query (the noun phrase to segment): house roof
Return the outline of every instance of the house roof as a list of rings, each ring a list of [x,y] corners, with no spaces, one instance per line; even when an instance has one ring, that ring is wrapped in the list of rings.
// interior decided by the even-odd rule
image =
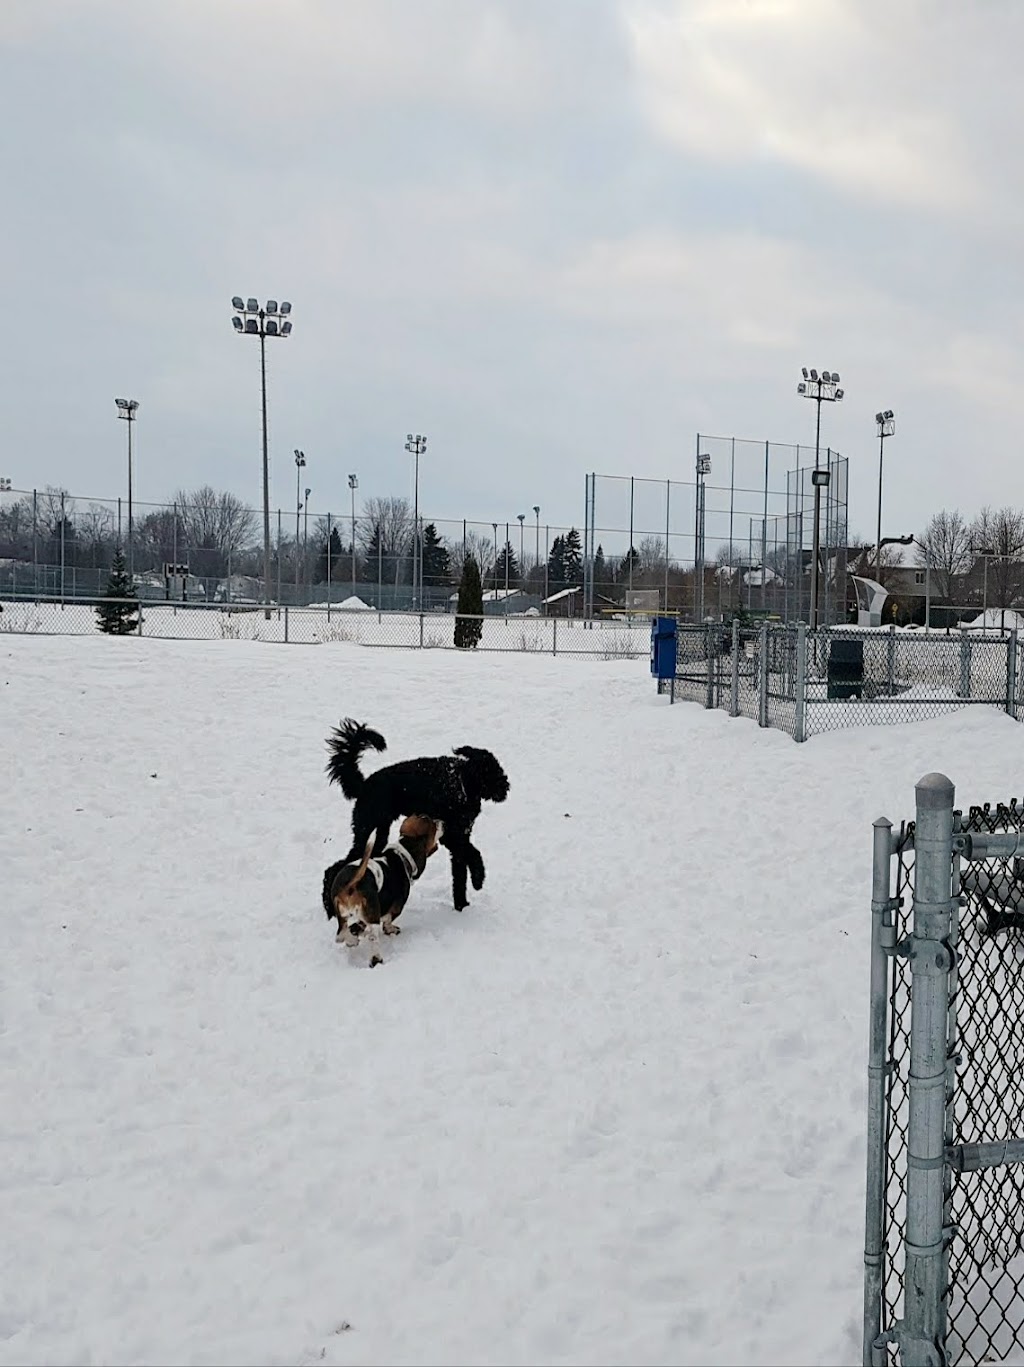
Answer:
[[[522,590],[517,588],[510,588],[506,591],[505,589],[490,589],[482,592],[482,601],[502,601],[524,595]],[[455,601],[459,598],[457,591],[450,595],[450,601]]]
[[[542,601],[546,604],[557,602],[582,591],[581,586],[576,586],[561,590],[551,595]]]

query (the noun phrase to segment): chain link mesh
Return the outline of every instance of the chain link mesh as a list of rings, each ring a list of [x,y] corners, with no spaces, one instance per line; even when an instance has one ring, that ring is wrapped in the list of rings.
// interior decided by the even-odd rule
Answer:
[[[995,706],[1015,717],[1024,717],[1024,687],[1017,636],[964,631],[951,634],[834,628],[806,633],[806,674],[803,692],[803,728],[805,737],[855,725],[901,723],[926,719],[970,705]],[[762,632],[758,626],[742,625],[734,666],[731,624],[678,625],[674,698],[731,709],[733,675],[736,679],[736,707],[738,714],[762,721],[760,689],[764,686],[763,724],[795,734],[799,707],[799,634],[796,626],[773,622],[766,625],[762,680]]]
[[[881,1327],[883,1331],[893,1328],[902,1319],[909,1103],[911,974],[909,958],[898,954],[892,956],[888,1008],[889,1027],[886,1096],[886,1119],[883,1234],[882,1305]],[[903,825],[897,845],[896,900],[893,918],[897,945],[910,933],[914,867],[913,822]],[[895,1344],[888,1346],[888,1362],[898,1363]]]
[[[951,940],[956,968],[950,978],[948,1050],[956,1066],[953,1084],[947,1095],[947,1138],[953,1145],[995,1142],[1024,1136],[1024,857],[960,863],[960,889],[965,901],[953,916]],[[949,1228],[946,1349],[949,1364],[1001,1362],[1024,1348],[1024,1166],[1009,1165],[970,1171],[947,1170],[945,1225]],[[908,1135],[911,1009],[910,959],[899,951],[891,957],[886,1103],[886,1155],[882,1290],[882,1330],[892,1330],[902,1319]],[[895,941],[898,946],[911,933],[914,880],[913,823],[907,823],[897,842]],[[964,832],[1024,832],[1024,807],[1015,802],[972,808],[959,825]],[[896,1344],[888,1344],[887,1361],[898,1363]]]
[[[269,616],[261,605],[227,606],[184,605],[146,600],[142,602],[139,635],[175,639],[210,640],[226,639],[309,645],[345,642],[367,646],[454,649],[455,614],[442,612],[405,613],[371,610],[363,611],[270,607]],[[646,657],[651,647],[648,621],[593,622],[552,617],[502,615],[484,614],[478,650],[591,656],[607,660]],[[95,602],[0,602],[0,633],[95,635],[98,631]]]
[[[944,634],[836,628],[808,634],[807,701],[807,733],[814,734],[867,722],[885,724],[930,718],[969,705],[996,705],[1007,709],[1013,680],[1009,657],[1010,643],[1006,636],[970,631]]]
[[[956,1001],[956,1081],[952,1099],[952,1135],[954,1144],[991,1142],[1024,1137],[1024,861],[1018,857],[962,863],[960,886],[965,900],[960,915]],[[954,1230],[949,1256],[949,1350],[951,1360],[975,1363],[1003,1360],[1024,1350],[1024,1166],[1008,1165],[952,1174],[947,1222]],[[1008,805],[972,807],[961,828],[967,832],[1022,832],[1024,810],[1015,800]]]

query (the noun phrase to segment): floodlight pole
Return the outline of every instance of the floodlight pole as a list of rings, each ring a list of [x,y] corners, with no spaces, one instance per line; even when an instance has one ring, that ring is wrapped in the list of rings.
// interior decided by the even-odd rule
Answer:
[[[301,487],[301,471],[306,465],[305,453],[297,448],[293,451],[296,469],[296,530],[295,553],[295,574],[296,606],[298,602],[300,582],[299,540],[300,534],[300,517],[302,510]]]
[[[813,631],[818,625],[818,615],[820,536],[820,506],[821,486],[816,478],[813,485],[813,500],[812,560],[810,591],[811,596],[810,609],[810,626]],[[820,443],[821,399],[819,383],[816,404],[815,476],[820,468]]]
[[[876,414],[876,421],[879,439],[879,479],[876,545],[876,561],[875,565],[876,579],[880,583],[881,523],[883,479],[884,440],[894,433],[894,415],[892,410],[886,410]]]
[[[269,470],[265,341],[267,336],[286,337],[291,334],[290,303],[283,301],[279,308],[276,301],[268,300],[265,308],[254,298],[243,299],[238,295],[231,299],[235,313],[232,320],[237,332],[243,335],[258,335],[260,343],[262,442],[264,536],[264,589],[265,619],[271,620],[270,600],[271,596],[270,578],[271,570],[270,537]]]
[[[525,580],[524,543],[524,528],[525,514],[521,513],[517,515],[520,525],[520,557],[519,570],[521,582]]]
[[[412,572],[413,576],[413,608],[418,609],[422,586],[422,569],[420,545],[418,501],[418,480],[419,458],[425,451],[427,442],[426,438],[419,434],[414,435],[410,433],[407,438],[406,450],[413,454],[415,459],[414,490],[414,532]]]
[[[139,403],[133,399],[115,399],[118,410],[118,418],[126,420],[128,425],[128,570],[130,578],[134,576],[133,502],[133,465],[132,442],[132,425],[136,418]]]
[[[270,578],[271,568],[270,545],[269,470],[267,403],[264,317],[261,309],[260,321],[261,403],[262,435],[262,466],[264,521],[264,583],[265,619],[269,621],[271,617],[270,603]]]
[[[817,406],[816,425],[815,466],[812,478],[814,489],[812,551],[809,624],[812,630],[817,629],[819,616],[818,591],[820,546],[820,517],[821,489],[829,484],[830,469],[822,471],[820,467],[820,437],[821,405],[823,401],[836,402],[843,400],[844,392],[839,386],[839,376],[837,372],[823,371],[820,377],[815,369],[809,372],[804,367],[803,372],[804,379],[797,387],[797,391],[801,396],[814,400]]]
[[[351,496],[351,513],[352,541],[351,545],[352,561],[352,573],[353,595],[355,592],[356,570],[356,544],[355,491],[358,486],[358,477],[354,473],[348,475],[348,484]]]
[[[533,505],[533,510],[535,514],[535,559],[539,569],[539,521],[540,505]]]
[[[694,620],[698,623],[702,622],[704,617],[704,568],[705,546],[705,477],[711,470],[711,454],[698,452],[696,467],[695,563],[694,576]],[[632,546],[630,546],[630,558],[632,564]]]

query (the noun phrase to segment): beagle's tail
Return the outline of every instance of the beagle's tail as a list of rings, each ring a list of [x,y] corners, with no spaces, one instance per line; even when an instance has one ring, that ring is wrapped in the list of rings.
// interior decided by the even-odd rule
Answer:
[[[366,872],[372,855],[375,833],[371,832],[368,838],[360,864],[339,884],[339,878],[344,868],[353,869],[350,861],[330,867],[325,874],[324,905],[328,916],[332,916],[348,901],[362,879]]]

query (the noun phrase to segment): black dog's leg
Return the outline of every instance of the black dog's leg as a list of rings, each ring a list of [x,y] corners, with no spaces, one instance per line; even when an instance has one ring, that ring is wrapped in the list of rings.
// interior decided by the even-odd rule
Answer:
[[[485,880],[485,868],[483,859],[478,849],[466,838],[466,854],[470,878],[474,889],[478,891],[482,888]]]
[[[477,853],[470,844],[467,833],[446,828],[440,842],[449,849],[451,857],[453,901],[456,910],[460,911],[469,905],[466,890],[467,874],[472,864],[472,855]]]

